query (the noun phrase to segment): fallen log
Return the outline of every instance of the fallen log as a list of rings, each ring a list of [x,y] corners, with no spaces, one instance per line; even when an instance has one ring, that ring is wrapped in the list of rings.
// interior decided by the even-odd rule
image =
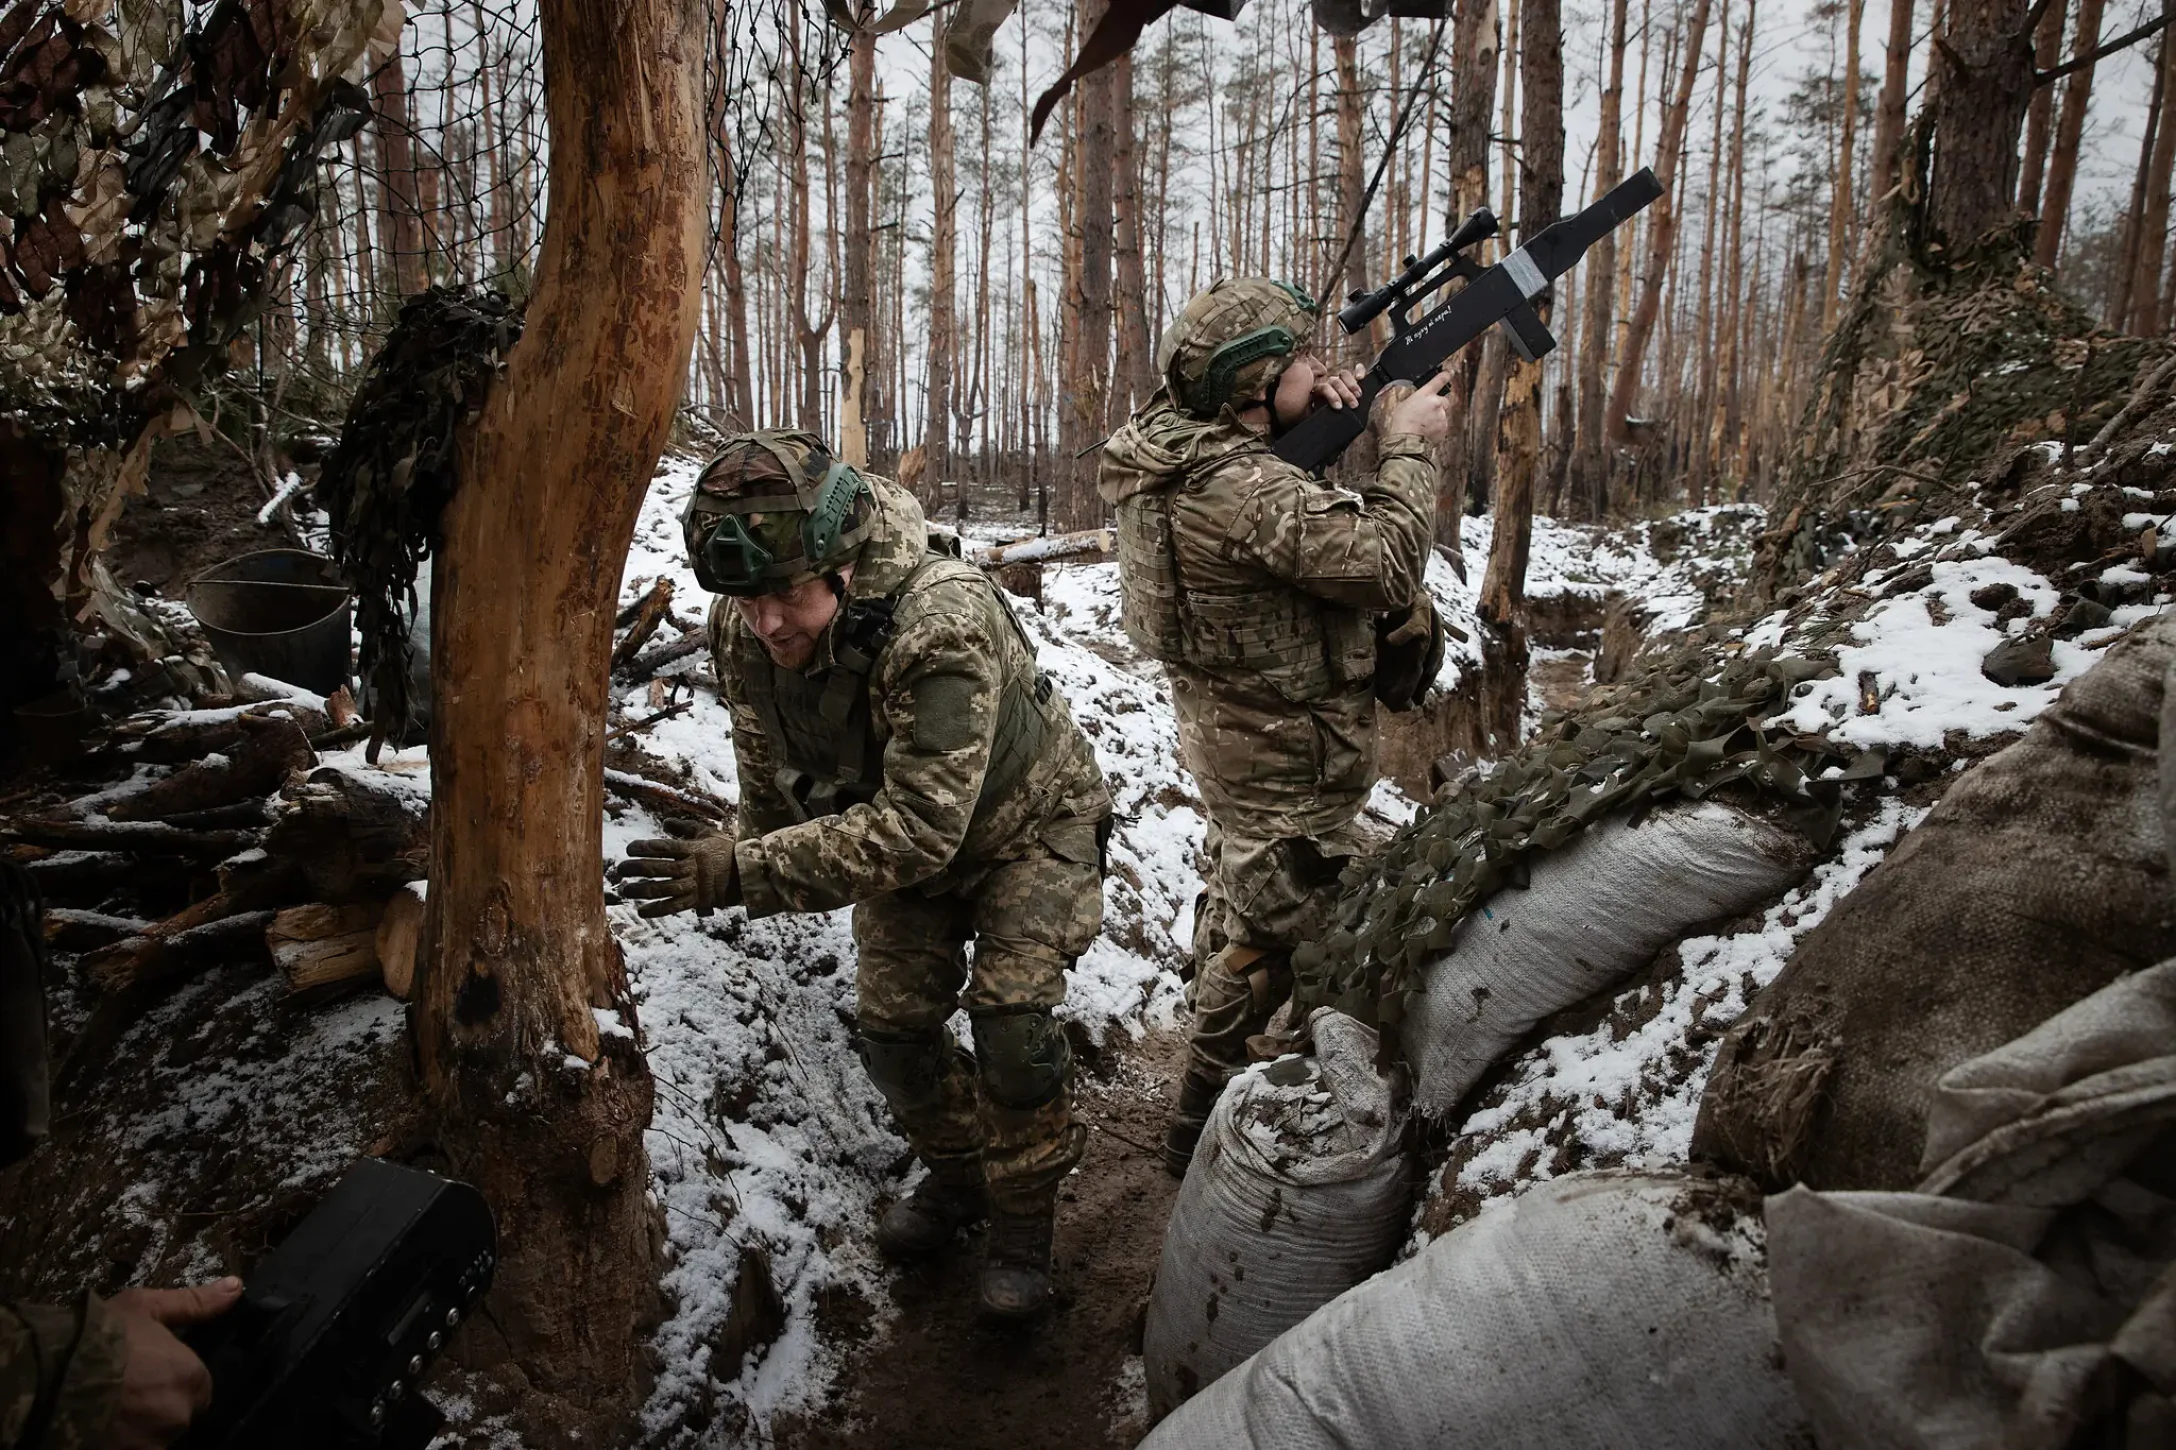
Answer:
[[[673,641],[630,660],[624,665],[615,665],[615,674],[623,680],[634,684],[652,678],[670,664],[698,653],[707,648],[707,630],[699,626],[686,632]]]
[[[991,570],[1019,564],[1064,562],[1103,562],[1115,558],[1115,531],[1108,526],[1069,533],[1036,537],[972,550],[967,559],[979,568]]]
[[[387,902],[376,932],[375,947],[383,982],[388,993],[399,1000],[408,1001],[413,985],[414,973],[425,908],[425,883],[417,882],[402,887]]]
[[[158,820],[172,815],[204,811],[254,797],[261,798],[278,788],[293,771],[306,769],[316,761],[303,726],[283,715],[244,715],[237,718],[239,736],[230,753],[215,753],[110,804],[104,813],[115,822]]]
[[[734,809],[727,803],[691,787],[675,787],[624,771],[605,769],[604,783],[608,791],[632,801],[674,814],[691,815],[714,822],[722,822],[731,818]]]
[[[628,632],[614,647],[610,660],[612,668],[617,668],[633,659],[641,648],[657,631],[669,613],[675,586],[668,576],[660,576],[634,608],[633,616],[627,620]]]
[[[343,906],[314,903],[279,910],[265,929],[265,941],[275,966],[293,993],[318,991],[379,976],[380,966],[375,944],[382,908],[368,903]]]
[[[239,829],[187,830],[159,822],[100,822],[17,819],[0,822],[0,842],[19,842],[25,844],[95,851],[122,851],[140,854],[223,857],[258,843],[258,833]]]

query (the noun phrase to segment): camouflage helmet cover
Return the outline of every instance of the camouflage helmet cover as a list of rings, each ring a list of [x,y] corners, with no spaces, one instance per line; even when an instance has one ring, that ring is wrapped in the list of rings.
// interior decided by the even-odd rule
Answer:
[[[818,436],[801,430],[763,430],[729,437],[706,466],[682,514],[683,540],[699,583],[710,592],[746,596],[785,592],[853,561],[867,536],[872,494],[862,475],[834,456]]]
[[[1244,405],[1267,397],[1292,357],[1313,334],[1318,307],[1304,291],[1285,282],[1264,278],[1221,279],[1191,299],[1158,342],[1157,366],[1175,403],[1188,414],[1213,419],[1225,405]]]

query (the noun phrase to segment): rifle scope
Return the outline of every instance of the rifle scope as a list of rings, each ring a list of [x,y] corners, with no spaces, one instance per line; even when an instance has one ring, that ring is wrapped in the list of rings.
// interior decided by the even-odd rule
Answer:
[[[1500,225],[1488,207],[1477,208],[1447,240],[1420,258],[1406,257],[1404,270],[1394,279],[1372,292],[1355,290],[1338,314],[1339,325],[1347,334],[1359,332],[1389,307],[1403,302],[1442,265],[1463,250],[1497,233]]]

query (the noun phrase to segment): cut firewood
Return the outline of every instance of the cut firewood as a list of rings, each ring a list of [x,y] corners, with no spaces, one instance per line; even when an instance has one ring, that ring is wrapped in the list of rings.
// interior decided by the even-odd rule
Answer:
[[[315,757],[303,728],[289,717],[246,715],[237,718],[241,734],[229,753],[211,755],[133,794],[123,796],[108,806],[105,813],[115,821],[154,820],[177,814],[202,811],[254,797],[262,798],[278,788],[292,772],[314,765]]]
[[[732,806],[692,787],[676,787],[623,771],[608,769],[604,773],[604,785],[614,794],[674,815],[690,815],[710,821],[722,822],[731,818]]]
[[[244,830],[185,830],[157,822],[98,822],[13,819],[0,823],[0,840],[71,849],[133,852],[138,854],[221,857],[257,844],[259,834]]]
[[[375,942],[382,908],[374,904],[333,905],[314,903],[280,910],[265,929],[265,940],[275,965],[293,992],[314,991],[380,975]]]
[[[271,908],[257,908],[244,897],[222,892],[147,928],[143,933],[117,941],[84,957],[81,968],[99,991],[112,994],[164,981],[227,954],[246,954],[276,913]]]
[[[112,915],[91,911],[49,906],[45,912],[45,937],[50,946],[63,951],[87,951],[144,931],[151,924],[141,919]]]
[[[626,635],[615,645],[611,657],[611,667],[617,668],[635,658],[637,652],[657,631],[669,613],[674,587],[670,577],[660,576],[636,607]]]
[[[401,1001],[408,1001],[411,991],[425,908],[424,883],[411,883],[394,893],[387,903],[376,932],[375,945],[384,984],[389,994]]]
[[[113,747],[125,759],[150,763],[178,764],[201,759],[208,754],[233,750],[244,737],[243,717],[290,719],[309,736],[327,731],[333,725],[327,713],[303,701],[277,700],[249,705],[175,712],[156,712],[135,716],[115,726],[110,733]]]
[[[305,873],[313,899],[338,903],[381,898],[396,885],[426,876],[429,846],[428,795],[423,781],[354,762],[322,765],[301,784],[283,789],[277,820],[265,838],[266,850],[274,859],[292,861]]]

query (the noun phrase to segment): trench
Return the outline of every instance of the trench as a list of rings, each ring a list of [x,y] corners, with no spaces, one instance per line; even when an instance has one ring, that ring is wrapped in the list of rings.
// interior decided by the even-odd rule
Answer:
[[[1023,1329],[993,1329],[977,1321],[973,1306],[981,1233],[963,1236],[937,1264],[891,1270],[887,1282],[889,1323],[861,1331],[838,1375],[834,1403],[810,1417],[783,1417],[771,1427],[780,1450],[861,1450],[865,1447],[1019,1450],[1029,1446],[1131,1447],[1146,1433],[1146,1402],[1139,1362],[1140,1327],[1178,1182],[1165,1172],[1155,1150],[1163,1132],[1169,1089],[1183,1056],[1183,1037],[1167,1031],[1107,1050],[1080,1078],[1076,1111],[1090,1126],[1086,1157],[1061,1190],[1056,1232],[1057,1303],[1038,1323]]]

